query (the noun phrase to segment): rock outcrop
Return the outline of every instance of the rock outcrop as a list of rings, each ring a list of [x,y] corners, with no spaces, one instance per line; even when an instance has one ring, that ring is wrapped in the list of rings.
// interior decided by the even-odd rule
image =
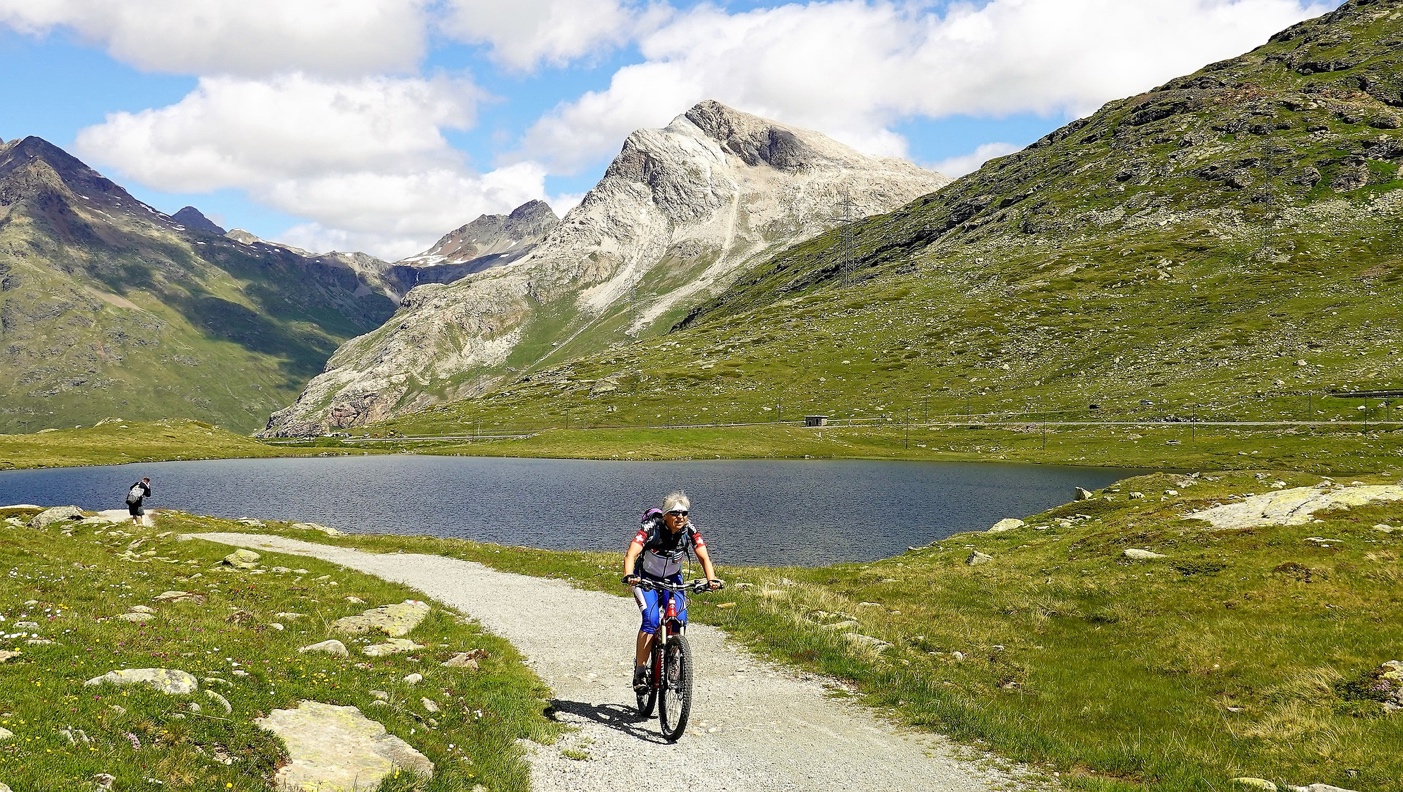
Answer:
[[[1207,520],[1215,529],[1225,530],[1274,525],[1300,525],[1311,521],[1315,512],[1335,508],[1347,508],[1366,505],[1374,502],[1403,500],[1403,485],[1358,485],[1337,488],[1319,487],[1303,487],[1280,490],[1247,498],[1241,502],[1219,505],[1186,515],[1187,519]]]
[[[339,790],[354,792],[378,789],[383,778],[399,768],[427,779],[433,775],[434,767],[430,760],[403,740],[388,733],[382,724],[365,717],[355,706],[339,706],[304,700],[294,709],[273,710],[267,717],[254,721],[259,727],[277,734],[287,746],[291,761],[277,772],[274,780],[279,790]]]
[[[746,265],[778,248],[802,241],[845,221],[896,208],[947,183],[946,178],[901,160],[867,157],[816,132],[785,126],[708,101],[697,105],[664,128],[632,133],[600,182],[530,253],[507,265],[488,269],[448,285],[419,285],[401,300],[399,312],[381,328],[343,345],[292,405],[270,417],[264,436],[303,436],[372,422],[440,401],[482,392],[507,375],[602,348],[634,336],[658,321],[669,321],[725,288]]]

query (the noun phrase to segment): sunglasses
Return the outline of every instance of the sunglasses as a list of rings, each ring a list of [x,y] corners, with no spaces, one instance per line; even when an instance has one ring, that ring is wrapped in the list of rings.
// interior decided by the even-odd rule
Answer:
[[[673,510],[665,513],[669,515],[685,517],[689,515],[689,510]]]

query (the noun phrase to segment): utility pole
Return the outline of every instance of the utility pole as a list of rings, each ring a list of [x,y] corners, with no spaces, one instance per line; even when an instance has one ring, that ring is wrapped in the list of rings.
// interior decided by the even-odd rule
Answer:
[[[837,206],[841,213],[838,219],[840,224],[839,236],[840,246],[840,272],[847,274],[855,269],[855,255],[854,257],[855,238],[853,226],[854,219],[853,215],[856,205],[850,195],[845,194]]]

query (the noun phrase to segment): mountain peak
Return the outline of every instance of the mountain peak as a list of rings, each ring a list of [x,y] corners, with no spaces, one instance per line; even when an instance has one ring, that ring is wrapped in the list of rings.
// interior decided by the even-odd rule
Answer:
[[[222,236],[226,233],[224,229],[211,221],[197,209],[192,206],[187,206],[170,216],[173,220],[191,230]]]
[[[705,100],[692,107],[678,120],[685,119],[727,151],[751,166],[767,165],[785,171],[797,171],[820,163],[850,161],[863,158],[858,153],[818,133],[791,127],[732,108],[714,100]]]

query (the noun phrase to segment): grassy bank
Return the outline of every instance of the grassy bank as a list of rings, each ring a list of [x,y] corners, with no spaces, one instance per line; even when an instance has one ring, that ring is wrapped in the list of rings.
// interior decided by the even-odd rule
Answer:
[[[180,460],[314,455],[322,450],[314,447],[282,448],[268,445],[203,422],[176,419],[149,422],[105,421],[94,426],[19,435],[0,435],[0,470],[101,465]]]
[[[1178,423],[1139,425],[1047,425],[1030,422],[1004,425],[846,425],[810,428],[788,425],[710,426],[682,428],[638,428],[550,429],[519,439],[494,439],[428,442],[411,440],[362,445],[384,451],[405,450],[432,454],[644,460],[738,458],[900,459],[922,461],[997,461],[1113,467],[1180,469],[1283,469],[1340,474],[1403,468],[1403,427],[1391,425],[1305,426],[1194,426]]]
[[[1046,768],[1077,789],[1172,792],[1222,790],[1230,778],[1247,775],[1295,784],[1323,782],[1365,792],[1401,789],[1403,718],[1357,692],[1368,671],[1403,654],[1403,626],[1394,617],[1403,603],[1403,536],[1375,531],[1375,523],[1403,524],[1403,503],[1316,514],[1320,521],[1298,526],[1211,532],[1206,523],[1181,519],[1188,511],[1285,486],[1314,485],[1322,479],[1303,473],[1239,473],[1195,477],[1160,474],[1128,480],[1095,498],[1032,516],[1025,527],[1003,534],[963,534],[879,563],[816,568],[726,568],[724,547],[712,548],[726,578],[739,585],[701,601],[692,612],[776,659],[848,680],[857,694],[906,722]],[[619,593],[615,554],[562,553],[405,537],[347,537],[331,541],[371,549],[440,553]],[[1126,548],[1152,549],[1163,559],[1131,561]],[[976,549],[993,559],[973,567],[965,562]]]
[[[415,598],[415,591],[311,559],[263,555],[259,574],[219,564],[232,548],[199,541],[177,542],[178,533],[244,529],[243,525],[216,519],[162,514],[156,527],[68,523],[41,531],[3,520],[13,516],[27,522],[33,511],[0,509],[0,566],[10,571],[0,584],[1,648],[21,652],[0,664],[0,725],[15,735],[0,743],[0,782],[27,792],[63,792],[92,788],[97,773],[115,775],[114,789],[215,790],[265,790],[286,756],[278,739],[253,725],[254,719],[305,700],[356,706],[427,756],[437,766],[433,781],[421,784],[406,776],[383,782],[383,792],[469,790],[479,783],[492,790],[529,790],[528,770],[518,738],[549,742],[558,728],[541,715],[546,691],[509,644],[481,631],[475,624],[439,606],[407,637],[429,647],[411,654],[359,659],[357,638],[330,633],[329,623],[372,606]],[[84,686],[84,681],[119,668],[177,668],[202,679],[199,693],[167,696],[142,687]],[[299,653],[297,648],[334,637],[342,639],[354,654],[349,658]],[[453,651],[486,650],[477,672],[439,666]],[[162,603],[153,598],[172,589],[199,594],[200,601]],[[150,622],[134,623],[117,619],[135,605],[154,609]],[[421,697],[435,699],[443,711],[429,716],[418,704]],[[425,678],[413,687],[402,679],[415,671]],[[375,690],[388,693],[388,705],[377,705]],[[229,702],[229,713],[208,691]],[[353,595],[371,604],[348,602]]]
[[[199,422],[167,420],[149,423],[106,422],[97,426],[24,435],[0,435],[0,470],[199,459],[394,453],[403,452],[446,455],[641,460],[738,458],[755,459],[895,459],[917,461],[981,461],[1162,469],[1285,469],[1339,475],[1403,468],[1403,426],[1389,423],[1256,426],[1189,425],[1182,423],[1154,423],[1145,425],[1026,423],[985,424],[863,423],[810,428],[784,424],[678,427],[608,427],[536,430],[525,426],[487,426],[483,434],[522,434],[515,438],[437,440],[385,438],[385,429],[374,429],[370,442],[323,438],[300,443],[267,444]]]

